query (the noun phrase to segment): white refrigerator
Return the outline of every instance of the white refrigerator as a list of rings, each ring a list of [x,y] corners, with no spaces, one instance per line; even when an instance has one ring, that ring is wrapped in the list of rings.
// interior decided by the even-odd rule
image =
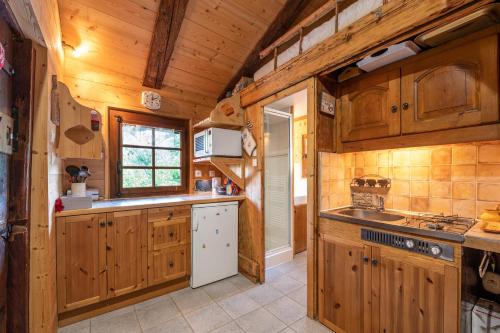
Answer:
[[[191,287],[195,288],[232,276],[238,274],[238,202],[227,202],[223,203],[217,203],[193,205],[192,212],[192,260]]]

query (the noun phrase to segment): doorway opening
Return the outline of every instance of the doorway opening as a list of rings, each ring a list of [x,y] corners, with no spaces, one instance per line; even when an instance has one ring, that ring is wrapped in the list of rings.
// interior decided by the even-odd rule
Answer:
[[[306,247],[307,183],[306,171],[307,133],[307,90],[304,89],[264,107],[264,195],[265,249],[266,268],[271,268],[292,260],[295,254],[305,251]]]

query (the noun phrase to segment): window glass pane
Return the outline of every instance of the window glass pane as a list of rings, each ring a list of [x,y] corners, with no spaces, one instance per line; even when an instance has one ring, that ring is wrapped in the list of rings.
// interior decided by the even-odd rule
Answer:
[[[178,150],[162,150],[159,149],[155,150],[155,164],[156,166],[165,167],[180,167],[181,165],[181,152]]]
[[[135,148],[123,147],[122,152],[123,156],[122,161],[123,159],[123,166],[152,166],[152,149],[144,148]]]
[[[174,148],[180,148],[181,136],[181,132],[177,130],[157,128],[156,130],[155,128],[155,147]]]
[[[181,170],[179,169],[156,169],[155,172],[155,186],[159,187],[164,186],[180,186],[182,185],[181,178]]]
[[[152,169],[123,169],[123,183],[122,187],[125,188],[151,187],[152,187]]]
[[[152,128],[143,126],[136,125],[122,124],[122,139],[123,145],[152,146],[153,140],[152,141],[153,132]]]

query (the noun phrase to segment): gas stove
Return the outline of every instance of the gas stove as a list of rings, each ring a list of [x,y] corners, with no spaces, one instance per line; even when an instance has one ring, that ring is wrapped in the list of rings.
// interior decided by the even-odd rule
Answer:
[[[425,214],[420,214],[407,216],[406,221],[401,224],[405,226],[418,229],[422,231],[429,231],[424,233],[434,237],[447,236],[445,238],[450,238],[460,240],[462,239],[464,234],[476,223],[475,219],[463,217],[456,215],[430,214]]]

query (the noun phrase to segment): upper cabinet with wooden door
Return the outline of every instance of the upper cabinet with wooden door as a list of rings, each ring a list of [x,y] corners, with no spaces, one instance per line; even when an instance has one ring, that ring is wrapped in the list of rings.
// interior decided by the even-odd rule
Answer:
[[[107,213],[107,254],[108,276],[108,289],[110,297],[118,296],[124,294],[147,287],[147,210],[134,210],[127,211]]]
[[[400,70],[397,68],[388,70],[381,70],[350,80],[341,86],[340,91],[340,134],[342,142],[347,142],[386,137],[395,136],[400,134],[400,114],[399,110],[400,100]]]
[[[439,48],[425,53],[402,66],[402,133],[406,134],[458,128],[498,122],[499,118],[498,79],[498,35],[494,35],[451,48]]]
[[[60,313],[105,300],[107,296],[106,259],[106,214],[92,214],[79,216],[63,217],[57,219],[57,277],[58,307]]]

